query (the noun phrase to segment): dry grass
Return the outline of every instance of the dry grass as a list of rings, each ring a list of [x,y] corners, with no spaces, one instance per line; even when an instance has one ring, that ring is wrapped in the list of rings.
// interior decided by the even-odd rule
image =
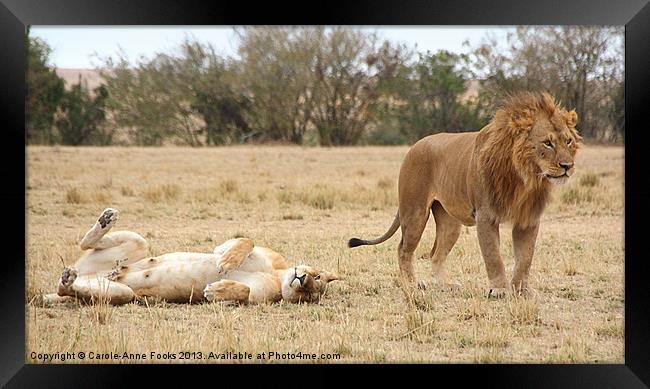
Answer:
[[[579,181],[580,185],[588,187],[593,187],[598,185],[599,181],[599,179],[597,175],[592,173],[585,173],[585,174],[581,176]]]
[[[171,201],[176,199],[179,197],[181,190],[179,186],[175,184],[163,184],[149,187],[144,190],[142,196],[146,200],[153,203],[157,203],[161,201]]]
[[[88,201],[86,196],[76,187],[75,187],[68,189],[66,192],[65,198],[67,203],[72,204],[80,204]]]
[[[543,362],[623,362],[623,148],[586,146],[579,154],[576,176],[557,190],[542,220],[530,281],[537,294],[529,299],[511,297],[496,301],[486,300],[487,280],[474,228],[463,228],[460,239],[448,257],[447,269],[451,279],[462,284],[460,292],[412,289],[399,286],[396,253],[399,233],[382,245],[348,249],[345,242],[350,236],[379,237],[393,220],[397,202],[397,173],[407,147],[336,148],[332,149],[287,147],[169,148],[67,148],[28,147],[27,252],[26,270],[27,362],[35,362],[29,352],[146,353],[147,359],[130,362],[186,362],[182,360],[150,360],[150,353],[189,351],[214,352],[263,352],[340,353],[341,360],[320,360],[316,362]],[[291,263],[303,262],[340,273],[345,280],[332,283],[319,305],[283,304],[238,307],[215,304],[176,305],[148,299],[123,306],[66,304],[41,308],[33,298],[44,292],[53,292],[64,262],[71,265],[80,254],[77,243],[104,207],[117,207],[122,213],[117,228],[136,230],[149,240],[154,255],[172,251],[208,251],[233,236],[245,236],[285,254]],[[501,248],[508,273],[514,267],[508,227],[501,228]],[[415,256],[427,255],[433,244],[435,227],[431,218]],[[432,277],[428,260],[417,260],[416,271],[426,281]],[[124,359],[86,360],[71,363],[129,363]],[[220,362],[203,359],[188,362]],[[274,360],[294,363],[302,360]]]

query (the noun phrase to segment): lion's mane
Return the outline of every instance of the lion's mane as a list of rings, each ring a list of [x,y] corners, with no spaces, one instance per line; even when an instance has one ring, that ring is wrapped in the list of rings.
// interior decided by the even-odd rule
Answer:
[[[527,135],[533,126],[540,113],[552,121],[561,118],[567,122],[576,139],[580,139],[575,127],[575,113],[566,111],[548,93],[534,93],[526,92],[507,97],[490,122],[479,134],[477,151],[479,174],[486,188],[486,194],[498,216],[502,218],[509,218],[522,227],[529,226],[536,222],[550,199],[551,183],[547,180],[543,180],[534,161],[533,145],[527,140]]]

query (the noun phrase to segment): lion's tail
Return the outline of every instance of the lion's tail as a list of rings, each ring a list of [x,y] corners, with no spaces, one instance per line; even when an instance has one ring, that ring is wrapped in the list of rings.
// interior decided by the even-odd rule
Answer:
[[[386,233],[380,237],[376,239],[370,240],[364,240],[356,238],[353,238],[348,241],[348,247],[352,248],[363,245],[375,245],[383,242],[392,237],[399,227],[400,223],[399,212],[397,212],[392,224]]]

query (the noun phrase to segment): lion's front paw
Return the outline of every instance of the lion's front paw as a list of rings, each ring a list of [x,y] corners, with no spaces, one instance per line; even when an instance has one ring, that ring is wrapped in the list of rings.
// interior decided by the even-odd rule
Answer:
[[[499,299],[506,297],[507,293],[507,289],[505,288],[491,288],[488,293],[488,298]]]
[[[97,221],[100,225],[102,229],[109,228],[113,226],[118,220],[119,211],[115,209],[111,208],[106,208],[99,217]]]
[[[57,294],[63,296],[69,295],[73,293],[72,286],[78,275],[78,271],[74,268],[69,267],[65,267],[61,276],[58,287]]]

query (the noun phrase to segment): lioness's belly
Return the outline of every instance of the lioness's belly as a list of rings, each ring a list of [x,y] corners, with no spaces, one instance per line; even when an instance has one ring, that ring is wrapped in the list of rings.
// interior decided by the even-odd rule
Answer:
[[[160,298],[172,302],[179,302],[200,301],[204,299],[203,292],[204,288],[210,283],[220,280],[221,275],[217,272],[216,261],[218,256],[210,254],[175,253],[175,257],[170,258],[158,257],[159,261],[148,268],[139,270],[135,265],[133,270],[125,273],[118,281],[125,284],[131,288],[137,296],[147,296]],[[144,258],[143,262],[150,260]]]

